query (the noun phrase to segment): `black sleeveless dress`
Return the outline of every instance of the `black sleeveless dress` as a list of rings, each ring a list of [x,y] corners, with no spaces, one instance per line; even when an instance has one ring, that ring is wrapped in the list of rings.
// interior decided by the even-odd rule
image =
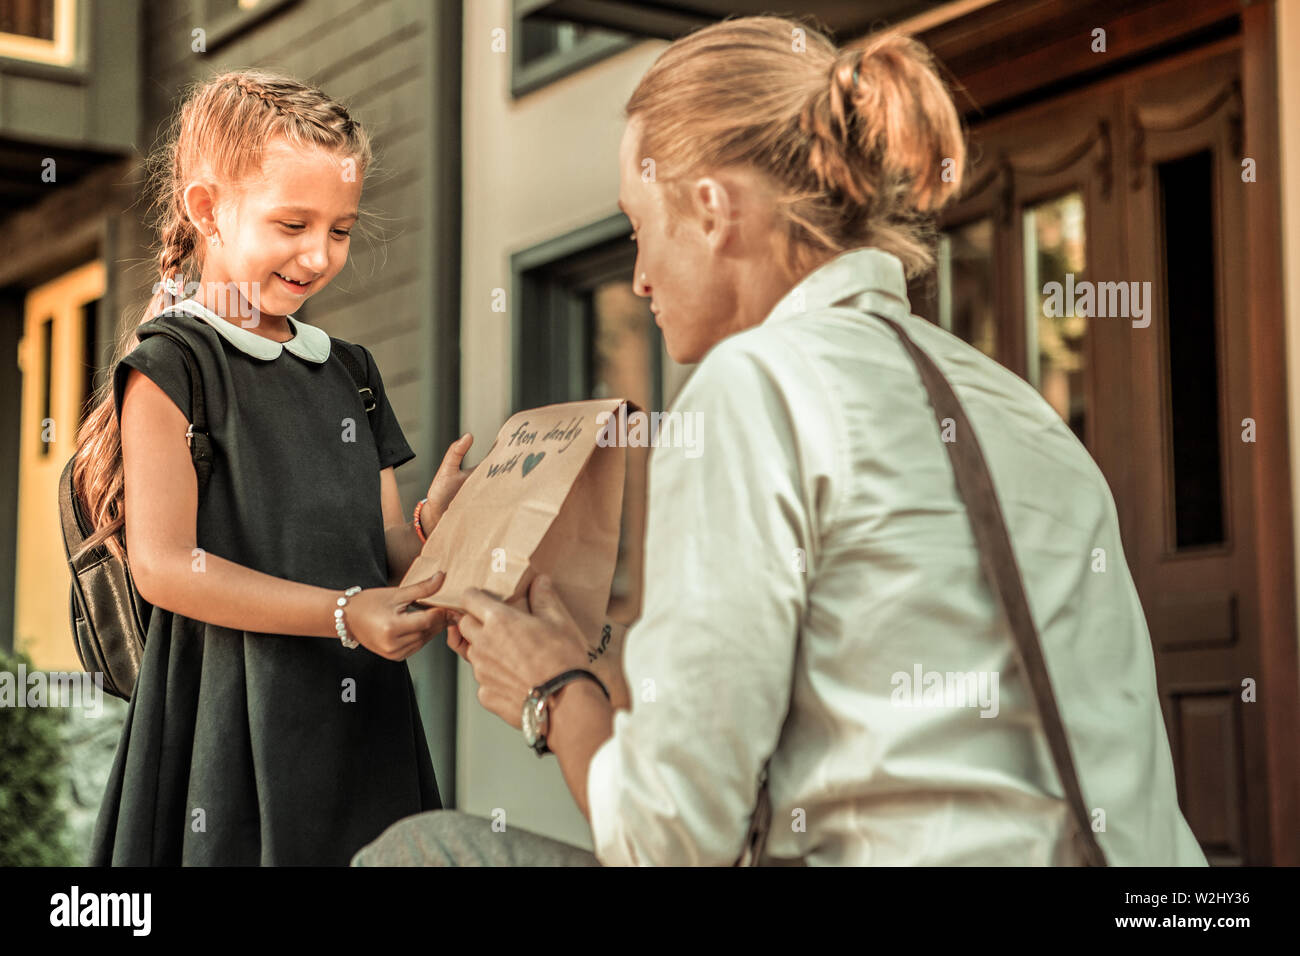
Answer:
[[[90,858],[91,865],[346,865],[356,851],[402,817],[442,806],[407,664],[385,660],[362,647],[349,650],[336,638],[273,635],[222,628],[154,607],[149,620],[144,658],[97,821]],[[368,349],[344,342],[367,371],[377,405],[374,434],[350,373],[336,356],[306,358],[284,347],[273,360],[257,357],[198,316],[168,314],[140,326],[141,343],[114,370],[114,403],[119,416],[129,367],[150,376],[190,419],[190,376],[178,346],[163,336],[144,337],[162,321],[183,333],[199,364],[214,451],[211,478],[197,510],[196,574],[206,553],[277,577],[332,589],[388,586],[379,470],[413,459]]]

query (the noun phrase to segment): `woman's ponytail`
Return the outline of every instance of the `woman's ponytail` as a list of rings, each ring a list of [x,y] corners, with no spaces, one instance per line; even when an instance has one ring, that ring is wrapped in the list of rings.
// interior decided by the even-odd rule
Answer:
[[[936,72],[930,52],[914,38],[892,32],[867,40],[864,45],[846,50],[835,59],[829,86],[829,109],[847,156],[846,164],[853,172],[870,172],[890,183],[906,183],[903,201],[920,213],[936,212],[960,191],[965,163],[965,139],[953,101]]]

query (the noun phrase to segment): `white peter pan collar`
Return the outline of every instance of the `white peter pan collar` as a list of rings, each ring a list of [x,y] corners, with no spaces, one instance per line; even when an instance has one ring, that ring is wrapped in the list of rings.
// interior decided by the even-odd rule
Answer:
[[[254,333],[236,323],[220,317],[194,299],[184,299],[173,307],[206,321],[224,338],[246,354],[262,360],[272,360],[279,357],[284,349],[309,362],[322,363],[328,360],[331,352],[330,336],[324,330],[288,316],[288,324],[295,334],[290,340],[280,343]]]

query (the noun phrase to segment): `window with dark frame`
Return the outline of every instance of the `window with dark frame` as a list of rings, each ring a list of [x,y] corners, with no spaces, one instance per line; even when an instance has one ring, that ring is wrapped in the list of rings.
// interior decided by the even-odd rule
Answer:
[[[554,18],[537,11],[545,6],[545,0],[514,0],[511,51],[511,93],[517,98],[580,70],[640,42],[638,37]]]
[[[622,396],[646,411],[660,410],[672,399],[681,371],[665,354],[662,337],[645,298],[636,295],[631,284],[636,254],[626,218],[619,214],[578,233],[514,257],[517,282],[514,411],[553,403]],[[613,581],[609,617],[627,624],[639,614],[649,448],[628,448],[628,465],[618,560]]]

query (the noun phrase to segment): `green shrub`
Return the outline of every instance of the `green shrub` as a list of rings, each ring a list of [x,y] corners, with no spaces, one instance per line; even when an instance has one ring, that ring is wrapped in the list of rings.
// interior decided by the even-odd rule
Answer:
[[[70,866],[76,861],[66,835],[66,818],[61,798],[63,753],[61,739],[61,726],[69,718],[63,707],[32,707],[0,706],[0,866]],[[0,648],[0,671],[12,674],[16,685],[19,665],[23,665],[29,673],[35,669],[24,654],[8,654]],[[15,694],[26,694],[26,688],[15,686]]]

